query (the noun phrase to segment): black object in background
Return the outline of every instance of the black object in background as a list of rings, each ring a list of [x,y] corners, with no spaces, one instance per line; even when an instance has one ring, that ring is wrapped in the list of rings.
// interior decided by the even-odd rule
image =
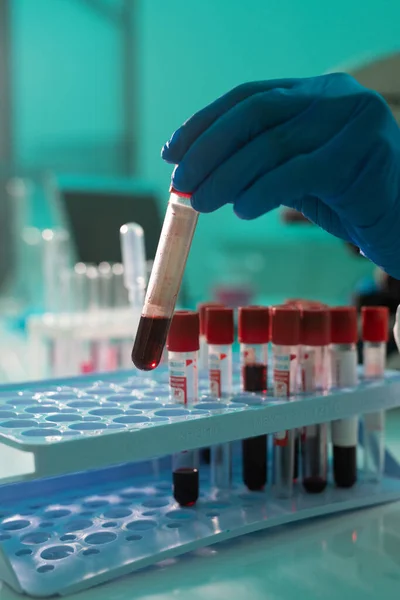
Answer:
[[[154,260],[160,235],[164,215],[160,213],[157,196],[150,190],[146,189],[132,181],[132,186],[126,184],[120,185],[117,180],[114,187],[108,182],[103,186],[100,180],[91,188],[86,185],[75,185],[61,184],[60,197],[61,208],[66,218],[68,227],[76,248],[77,260],[81,262],[98,264],[103,261],[112,262],[122,262],[119,233],[120,228],[123,224],[133,222],[142,226],[145,236],[146,260]],[[184,306],[188,305],[188,299],[185,293],[185,288],[182,284],[179,301]]]
[[[112,262],[121,262],[121,255],[119,233],[120,228],[124,223],[135,222],[142,226],[145,233],[146,260],[154,260],[162,225],[162,220],[155,195],[150,192],[115,190],[100,191],[75,188],[71,189],[66,188],[61,191],[61,202],[76,248],[78,261],[98,264],[103,261]]]

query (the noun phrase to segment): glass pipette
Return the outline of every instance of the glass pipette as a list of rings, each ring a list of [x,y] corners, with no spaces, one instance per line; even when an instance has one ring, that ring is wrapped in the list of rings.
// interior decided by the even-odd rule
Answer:
[[[198,212],[191,207],[190,195],[181,193],[171,189],[170,196],[153,267],[148,286],[141,317],[132,352],[132,360],[136,367],[142,370],[152,370],[158,365],[161,359],[179,291],[186,263],[198,218]]]

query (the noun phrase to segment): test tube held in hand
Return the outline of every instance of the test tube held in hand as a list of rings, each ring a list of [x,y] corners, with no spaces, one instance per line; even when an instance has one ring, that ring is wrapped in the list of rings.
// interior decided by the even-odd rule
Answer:
[[[300,328],[300,313],[298,309],[278,306],[271,309],[271,335],[273,358],[273,379],[275,396],[285,398],[289,401],[291,395],[297,392],[298,367]],[[294,470],[295,430],[274,432],[274,479],[273,488],[275,496],[286,499],[292,495]]]
[[[270,321],[269,316],[269,308],[256,306],[239,308],[238,319],[238,337],[240,344],[240,353],[242,384],[242,390],[246,392],[267,393],[267,375],[268,349]],[[267,435],[263,435],[242,440],[242,464],[243,480],[247,488],[252,491],[261,491],[267,483]]]
[[[356,345],[358,340],[357,313],[355,307],[339,307],[330,309],[331,317],[331,350],[332,386],[338,388],[351,387],[357,385],[358,381],[357,372],[357,354]],[[333,421],[331,426],[333,450],[333,472],[336,486],[346,488],[351,487],[357,482],[357,454],[358,428],[359,418],[355,417]]]
[[[186,263],[198,218],[198,213],[190,206],[190,195],[172,190],[170,196],[153,267],[148,285],[144,304],[132,351],[132,360],[136,367],[142,370],[153,370],[160,362],[178,295]]]
[[[210,395],[220,400],[232,395],[232,346],[234,339],[234,326],[233,309],[221,307],[211,307],[206,310],[206,335],[208,347]],[[225,490],[230,488],[232,475],[231,444],[227,443],[211,447],[211,485],[218,489]]]
[[[194,405],[198,399],[198,378],[197,365],[199,345],[199,316],[197,312],[189,311],[176,311],[173,317],[167,340],[169,371],[171,398],[177,403],[185,405]],[[196,503],[199,493],[199,474],[198,469],[199,463],[198,450],[181,451],[173,455],[173,492],[175,500],[182,506],[191,506]]]
[[[206,335],[206,313],[208,308],[219,307],[223,307],[222,303],[212,302],[206,302],[198,304],[198,309],[200,321],[200,331],[199,342],[200,346],[199,355],[199,369],[203,370],[207,370],[208,366],[208,347]]]
[[[389,330],[389,311],[387,307],[363,307],[361,312],[362,318],[363,362],[364,379],[379,379],[384,377],[386,361],[386,347]],[[364,433],[363,437],[364,447],[364,477],[366,481],[379,482],[384,472],[385,446],[385,411],[374,412],[364,415]]]
[[[329,354],[330,332],[330,314],[328,309],[303,309],[301,313],[300,336],[300,357],[301,391],[312,393],[316,391],[326,391],[329,386],[329,375],[330,371]],[[328,469],[327,448],[328,427],[327,423],[305,426],[301,433],[301,446],[303,486],[308,493],[321,493],[327,485],[327,473]]]

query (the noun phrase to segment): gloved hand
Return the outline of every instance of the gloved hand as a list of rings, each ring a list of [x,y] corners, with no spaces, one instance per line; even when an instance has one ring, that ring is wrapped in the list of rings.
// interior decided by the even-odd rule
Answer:
[[[176,164],[172,183],[177,190],[192,193],[192,206],[200,212],[211,212],[228,203],[233,203],[235,213],[242,219],[253,219],[281,205],[297,209],[309,219],[330,233],[358,246],[367,257],[394,277],[400,278],[400,131],[385,101],[376,93],[362,87],[350,75],[331,74],[314,78],[277,80],[244,84],[232,90],[193,116],[177,130],[163,148],[162,157],[168,162]]]

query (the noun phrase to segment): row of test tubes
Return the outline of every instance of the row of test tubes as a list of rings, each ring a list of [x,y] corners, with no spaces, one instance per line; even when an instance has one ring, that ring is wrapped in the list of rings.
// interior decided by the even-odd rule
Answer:
[[[58,256],[62,241],[59,235],[47,236],[44,285],[46,293],[46,313],[31,316],[27,321],[28,338],[30,349],[30,374],[32,378],[62,377],[95,372],[107,372],[131,367],[130,355],[135,331],[139,320],[147,281],[147,270],[145,257],[143,228],[134,223],[121,226],[120,234],[123,263],[102,262],[98,265],[79,262],[71,267],[60,263]]]
[[[354,307],[330,307],[294,302],[279,307],[241,307],[238,312],[238,340],[240,344],[241,388],[243,392],[266,395],[268,386],[268,362],[269,346],[272,353],[272,388],[274,396],[289,401],[301,393],[327,392],[331,388],[345,388],[358,385],[357,357],[358,315]],[[328,454],[332,452],[332,474],[335,485],[340,488],[351,488],[357,480],[359,417],[355,417],[274,433],[270,444],[266,435],[242,440],[242,475],[244,483],[250,491],[262,491],[268,483],[268,448],[272,445],[272,491],[277,498],[290,498],[293,493],[293,483],[300,479],[306,493],[322,493],[328,484]],[[175,402],[194,406],[199,399],[198,378],[198,356],[200,350],[200,366],[208,370],[209,392],[217,401],[232,397],[232,345],[234,341],[234,310],[211,304],[201,306],[199,311],[178,311],[174,313],[167,340],[171,396]],[[361,310],[364,378],[383,378],[385,369],[386,345],[388,337],[388,311],[386,307],[366,307]],[[363,480],[378,482],[384,470],[384,411],[363,416],[364,449]],[[185,507],[196,503],[199,491],[199,451],[185,451],[173,456],[173,479],[175,500]],[[210,454],[210,483],[213,490],[228,491],[232,482],[232,443],[212,447]]]

